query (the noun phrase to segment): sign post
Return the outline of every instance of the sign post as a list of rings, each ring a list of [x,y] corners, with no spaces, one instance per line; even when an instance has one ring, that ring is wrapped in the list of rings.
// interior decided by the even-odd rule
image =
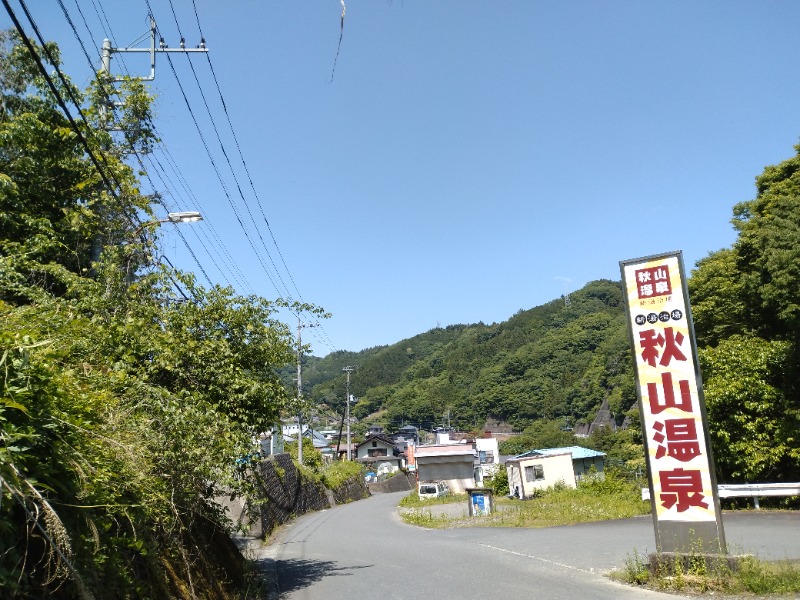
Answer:
[[[635,363],[636,387],[641,419],[657,548],[659,552],[679,552],[727,553],[707,424],[707,419],[693,325],[685,280],[682,255],[680,251],[620,262],[626,301],[626,314]]]

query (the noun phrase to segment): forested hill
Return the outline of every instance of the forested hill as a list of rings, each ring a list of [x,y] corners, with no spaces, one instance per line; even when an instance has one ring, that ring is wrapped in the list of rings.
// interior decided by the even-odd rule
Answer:
[[[376,347],[356,353],[336,352],[322,359],[310,357],[304,369],[304,379],[311,388],[312,401],[340,408],[345,394],[344,365],[358,366],[351,378],[351,392],[358,400],[351,413],[360,419],[391,426],[409,422],[427,428],[448,422],[457,428],[474,429],[482,427],[488,418],[507,421],[519,429],[538,419],[566,419],[572,423],[591,418],[606,398],[614,415],[619,418],[636,403],[631,356],[624,319],[621,283],[600,279],[571,294],[568,305],[562,298],[522,312],[499,324],[454,325],[435,329],[389,346]]]
[[[344,382],[341,367],[358,364],[351,381],[351,392],[359,399],[352,413],[363,420],[391,426],[407,421],[427,428],[449,421],[461,429],[480,429],[488,417],[507,421],[518,428],[527,428],[519,449],[565,444],[563,423],[591,419],[605,398],[617,423],[636,404],[633,369],[625,324],[621,284],[609,281],[594,281],[571,295],[569,306],[561,299],[517,314],[501,324],[459,325],[436,329],[390,346],[308,360],[307,381],[315,384],[311,397],[337,408],[343,406]],[[800,144],[793,157],[767,168],[756,180],[756,198],[734,205],[732,223],[738,235],[733,245],[710,254],[695,265],[688,282],[709,424],[709,433],[719,481],[798,481],[800,472],[800,296]],[[625,443],[640,444],[633,433]]]

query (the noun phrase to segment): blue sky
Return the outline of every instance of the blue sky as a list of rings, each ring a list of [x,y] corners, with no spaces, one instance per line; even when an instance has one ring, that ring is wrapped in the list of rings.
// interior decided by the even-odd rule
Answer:
[[[336,59],[342,6],[338,0],[257,1],[151,0],[160,33],[171,47],[179,45],[179,27],[190,47],[200,42],[196,11],[235,135],[231,132],[205,55],[171,55],[175,73],[164,55],[158,55],[155,82],[157,128],[164,144],[146,162],[153,173],[143,191],[160,191],[171,210],[202,210],[205,221],[179,227],[209,279],[269,298],[298,294],[333,314],[305,337],[316,355],[393,343],[440,325],[501,321],[599,278],[619,279],[619,260],[681,249],[687,266],[736,239],[730,223],[732,205],[754,197],[754,179],[765,167],[792,156],[800,137],[800,65],[797,50],[800,3],[793,1],[512,1],[504,2],[347,0],[341,49]],[[146,1],[61,0],[96,65],[103,36],[124,47],[148,32]],[[65,71],[82,86],[93,74],[58,3],[28,3],[43,36],[62,45]],[[161,227],[164,255],[176,265],[204,276],[172,226]],[[116,73],[149,74],[147,58],[116,54],[111,64]],[[210,152],[210,159],[183,98],[185,93]],[[199,90],[204,94],[223,144],[218,143]],[[256,190],[254,194],[238,155],[237,141]],[[24,23],[18,0],[10,1]]]

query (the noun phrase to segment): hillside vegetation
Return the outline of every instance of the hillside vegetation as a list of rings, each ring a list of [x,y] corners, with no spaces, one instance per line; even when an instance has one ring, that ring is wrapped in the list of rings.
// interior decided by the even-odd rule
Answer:
[[[488,420],[506,422],[525,433],[501,449],[510,452],[575,442],[567,428],[590,421],[605,400],[618,426],[629,416],[632,427],[626,432],[581,442],[612,454],[632,466],[643,465],[632,360],[625,324],[620,283],[595,280],[571,295],[569,304],[560,299],[520,312],[501,324],[456,325],[435,329],[390,346],[372,348],[359,353],[338,353],[309,361],[314,401],[341,409],[345,393],[341,368],[347,364],[360,366],[351,379],[351,392],[358,400],[351,410],[355,417],[392,428],[407,422],[427,429],[447,423],[464,430],[481,430]],[[711,253],[695,266],[688,281],[719,481],[796,481],[800,476],[800,232],[800,154],[767,169],[756,180],[756,199],[735,205],[732,223],[739,235],[733,246]]]
[[[390,427],[410,422],[428,428],[448,422],[454,426],[466,429],[482,428],[487,418],[508,422],[520,429],[538,419],[566,419],[570,423],[589,417],[607,398],[613,412],[620,417],[636,403],[620,283],[596,280],[572,294],[569,306],[561,299],[533,309],[519,312],[506,322],[490,325],[458,325],[435,329],[393,345],[342,358],[360,365],[351,382],[351,391],[359,400],[352,408],[353,415],[361,419],[374,419]],[[316,385],[311,392],[315,399],[335,404],[342,396],[342,378],[337,372],[337,379]],[[340,357],[332,355],[325,359],[329,365]],[[320,368],[321,364],[310,366],[309,371]]]

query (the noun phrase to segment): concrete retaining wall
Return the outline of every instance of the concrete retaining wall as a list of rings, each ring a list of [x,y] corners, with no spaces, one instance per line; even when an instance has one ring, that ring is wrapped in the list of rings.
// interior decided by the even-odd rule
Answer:
[[[368,484],[369,491],[372,493],[388,493],[412,490],[416,488],[416,476],[412,473],[402,473],[402,472],[382,482]]]
[[[260,462],[256,471],[257,475],[256,485],[260,495],[260,526],[259,537],[266,537],[277,527],[295,517],[312,511],[321,510],[343,503],[365,498],[370,495],[361,477],[354,478],[336,490],[329,490],[320,483],[307,478],[296,467],[289,454],[274,454],[271,459]]]

